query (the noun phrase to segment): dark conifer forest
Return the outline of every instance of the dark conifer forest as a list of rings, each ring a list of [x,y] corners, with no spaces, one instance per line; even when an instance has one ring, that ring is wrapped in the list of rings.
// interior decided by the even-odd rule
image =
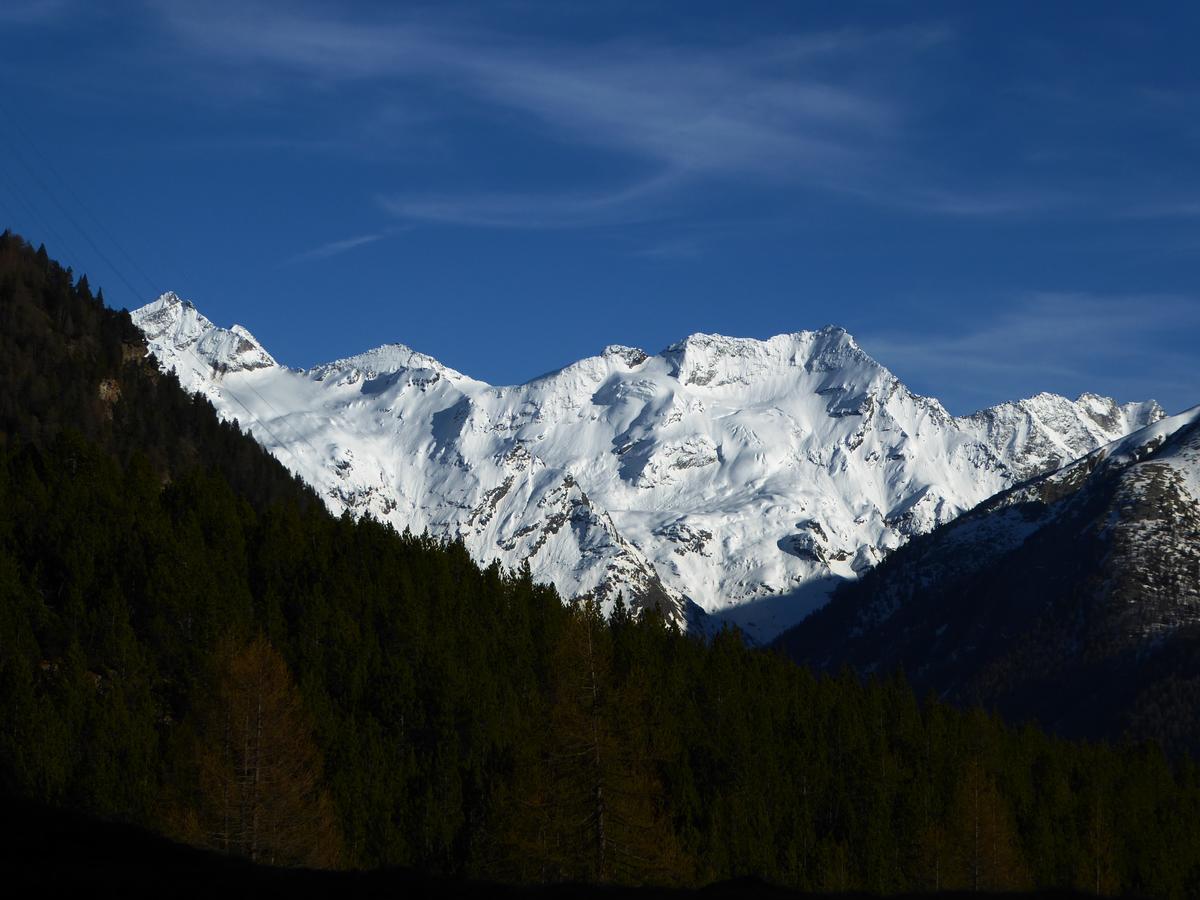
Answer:
[[[519,884],[571,881],[694,886],[747,875],[810,891],[1063,888],[1181,898],[1200,895],[1200,770],[1153,747],[1074,743],[915,695],[902,678],[819,677],[726,631],[706,642],[620,608],[607,620],[587,600],[569,604],[523,572],[476,566],[463,548],[366,520],[338,519],[250,438],[158,371],[127,314],[110,310],[86,282],[7,232],[0,242],[0,788],[8,798],[144,826],[176,840],[272,865],[347,868],[405,866],[425,873]]]

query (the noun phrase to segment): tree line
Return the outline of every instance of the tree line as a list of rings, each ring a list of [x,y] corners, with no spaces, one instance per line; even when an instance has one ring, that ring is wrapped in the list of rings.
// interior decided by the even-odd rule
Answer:
[[[7,233],[0,240],[0,779],[5,792],[146,824],[175,837],[268,863],[355,867],[406,865],[433,872],[525,883],[571,880],[692,885],[745,874],[819,890],[993,889],[1072,886],[1103,894],[1127,890],[1178,897],[1200,894],[1200,774],[1190,758],[1168,759],[1156,748],[1070,742],[917,696],[901,677],[817,676],[726,631],[705,642],[678,632],[650,613],[633,618],[621,604],[608,619],[588,600],[570,604],[523,572],[475,565],[464,548],[367,520],[337,518],[239,429],[156,371],[127,315],[108,310],[87,283]]]

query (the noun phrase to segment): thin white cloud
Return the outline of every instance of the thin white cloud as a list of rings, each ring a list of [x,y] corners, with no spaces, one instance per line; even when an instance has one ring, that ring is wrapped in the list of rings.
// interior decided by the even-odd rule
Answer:
[[[302,6],[270,4],[197,4],[160,1],[157,5],[170,31],[195,53],[224,63],[223,70],[284,80],[294,90],[296,79],[323,91],[379,84],[396,96],[413,89],[423,96],[454,94],[486,109],[528,117],[527,134],[625,157],[631,167],[672,179],[672,192],[697,196],[712,183],[835,193],[865,204],[964,220],[1008,219],[1056,213],[1110,215],[1139,206],[1116,195],[1081,188],[1068,174],[1057,180],[1023,166],[1002,167],[988,189],[933,164],[920,133],[932,100],[906,92],[916,60],[957,39],[952,29],[938,24],[874,30],[848,28],[704,46],[634,40],[568,44],[446,25],[447,19],[372,20]],[[576,227],[592,219],[589,208],[602,207],[598,221],[654,219],[669,191],[643,191],[641,181],[617,181],[606,186],[590,185],[561,194],[486,190],[462,193],[387,195],[387,207],[407,219],[489,227]],[[1090,99],[1058,86],[1026,86],[1036,104],[1077,109]],[[1158,205],[1147,217],[1193,217],[1195,206],[1189,201]]]
[[[1008,304],[1008,309],[956,333],[934,332],[898,334],[860,333],[861,346],[903,378],[933,384],[953,384],[960,397],[986,398],[987,403],[1009,398],[996,394],[1020,384],[1061,385],[1063,389],[1116,390],[1169,391],[1183,403],[1200,402],[1200,384],[1189,378],[1195,361],[1169,348],[1173,338],[1189,333],[1200,334],[1200,298],[1171,295],[1100,296],[1083,293],[1043,293],[1029,295]],[[1196,395],[1190,401],[1184,388]]]
[[[626,156],[631,166],[656,172],[648,179],[563,194],[508,194],[492,192],[437,196],[387,196],[387,208],[408,219],[504,227],[570,227],[590,221],[637,220],[661,214],[652,208],[666,197],[665,183],[680,194],[704,180],[720,179],[865,194],[876,190],[904,128],[907,109],[877,80],[872,88],[844,77],[847,70],[865,71],[861,64],[923,52],[952,38],[944,27],[902,28],[873,33],[852,30],[782,37],[720,47],[670,46],[633,41],[584,46],[566,46],[408,23],[357,21],[261,6],[229,8],[168,3],[160,7],[171,30],[195,50],[239,66],[300,75],[326,89],[362,81],[456,92],[468,99],[525,116],[548,138]]]
[[[798,169],[843,162],[863,150],[842,131],[866,132],[876,136],[894,122],[895,112],[884,99],[785,70],[757,45],[713,52],[631,44],[580,50],[479,38],[405,25],[365,25],[273,14],[268,21],[246,21],[245,17],[203,15],[193,8],[170,21],[198,46],[236,61],[286,66],[323,79],[433,78],[466,93],[532,115],[544,125],[575,140],[621,150],[683,170],[755,170],[794,177]],[[863,41],[831,37],[829,46],[861,47]]]
[[[488,14],[430,6],[371,17],[359,7],[251,0],[193,3],[186,0],[141,0],[161,29],[150,62],[190,88],[208,82],[215,103],[274,102],[304,86],[323,99],[354,93],[345,118],[371,121],[368,130],[343,121],[334,138],[304,145],[352,156],[427,158],[452,147],[457,123],[447,126],[446,115],[521,116],[524,136],[611,154],[603,171],[647,171],[676,178],[671,193],[710,203],[712,185],[835,193],[865,205],[966,220],[1001,220],[1060,213],[1088,219],[1197,218],[1192,179],[1187,169],[1173,180],[1147,173],[1127,179],[1120,146],[1106,148],[1094,162],[1120,173],[1097,188],[1076,162],[1106,142],[1083,143],[1075,132],[1062,136],[1049,123],[1077,119],[1089,134],[1099,124],[1152,122],[1196,137],[1196,92],[1093,83],[1097,79],[1033,70],[1008,88],[1028,100],[1032,123],[1027,136],[994,120],[986,95],[972,111],[958,111],[976,133],[991,127],[1001,150],[986,164],[996,176],[985,189],[952,135],[937,140],[941,112],[954,106],[955,85],[932,84],[938,49],[959,39],[952,28],[936,23],[874,29],[844,28],[702,44],[660,40],[566,41],[462,24]],[[623,214],[607,203],[599,221],[657,218],[668,191],[640,192],[638,181],[614,176],[609,184],[581,183],[564,194],[497,183],[464,193],[387,195],[388,206],[418,220],[505,227],[577,227],[591,198],[624,197]],[[63,8],[87,9],[75,0],[16,0],[0,7],[0,17],[42,16]],[[390,103],[405,111],[403,121],[378,113]],[[433,119],[413,127],[412,115]],[[1170,193],[1179,182],[1182,200]]]
[[[379,201],[383,208],[402,219],[436,224],[521,229],[572,228],[622,224],[652,220],[665,214],[667,199],[679,180],[679,175],[670,172],[612,190],[587,193],[537,194],[470,194],[447,196],[380,196]]]
[[[391,232],[383,231],[333,241],[323,244],[294,256],[287,260],[288,264],[326,259],[378,241],[388,236]]]

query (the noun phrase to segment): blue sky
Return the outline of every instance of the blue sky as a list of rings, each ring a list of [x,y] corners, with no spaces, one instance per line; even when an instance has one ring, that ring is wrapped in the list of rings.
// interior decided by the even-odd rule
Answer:
[[[304,366],[398,340],[494,384],[522,381],[618,342],[655,351],[694,331],[759,337],[839,323],[915,390],[941,398],[957,414],[1039,390],[1159,399],[1173,412],[1200,401],[1200,68],[1195,61],[1197,5],[658,2],[327,3],[5,0],[0,15],[0,220],[91,277],[113,306],[134,306],[168,288],[193,299],[217,323],[247,325],[282,362]]]

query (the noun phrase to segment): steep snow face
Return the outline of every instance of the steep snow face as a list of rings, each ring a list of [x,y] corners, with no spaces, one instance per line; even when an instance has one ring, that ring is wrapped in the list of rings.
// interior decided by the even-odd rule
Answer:
[[[1164,411],[1153,401],[1120,405],[1110,398],[1084,393],[1075,402],[1054,394],[1042,393],[1032,398],[1003,404],[977,413],[967,419],[966,425],[991,446],[1002,448],[1017,465],[1016,476],[1022,480],[1059,468],[1096,448],[1162,417]]]
[[[136,311],[135,322],[155,348],[156,357],[163,368],[175,370],[186,389],[203,392],[209,381],[228,373],[276,367],[277,363],[246,328],[235,324],[229,329],[219,328],[199,312],[192,303],[168,292],[152,303]]]
[[[205,393],[223,415],[241,420],[280,460],[316,487],[335,512],[367,513],[402,526],[463,539],[478,559],[529,567],[568,597],[592,590],[610,602],[617,591],[664,604],[682,621],[691,600],[713,616],[736,623],[758,639],[767,639],[821,605],[837,582],[855,578],[913,535],[929,531],[1061,455],[1071,459],[1162,415],[1156,404],[1126,405],[1087,395],[1076,401],[1045,395],[958,420],[936,401],[913,394],[838,327],[778,336],[765,341],[696,334],[655,355],[619,345],[520,386],[495,387],[476,381],[402,345],[391,345],[303,372],[280,367],[243,331],[217,329],[183,301],[168,295],[133,314],[164,370],[175,368],[187,388]]]

